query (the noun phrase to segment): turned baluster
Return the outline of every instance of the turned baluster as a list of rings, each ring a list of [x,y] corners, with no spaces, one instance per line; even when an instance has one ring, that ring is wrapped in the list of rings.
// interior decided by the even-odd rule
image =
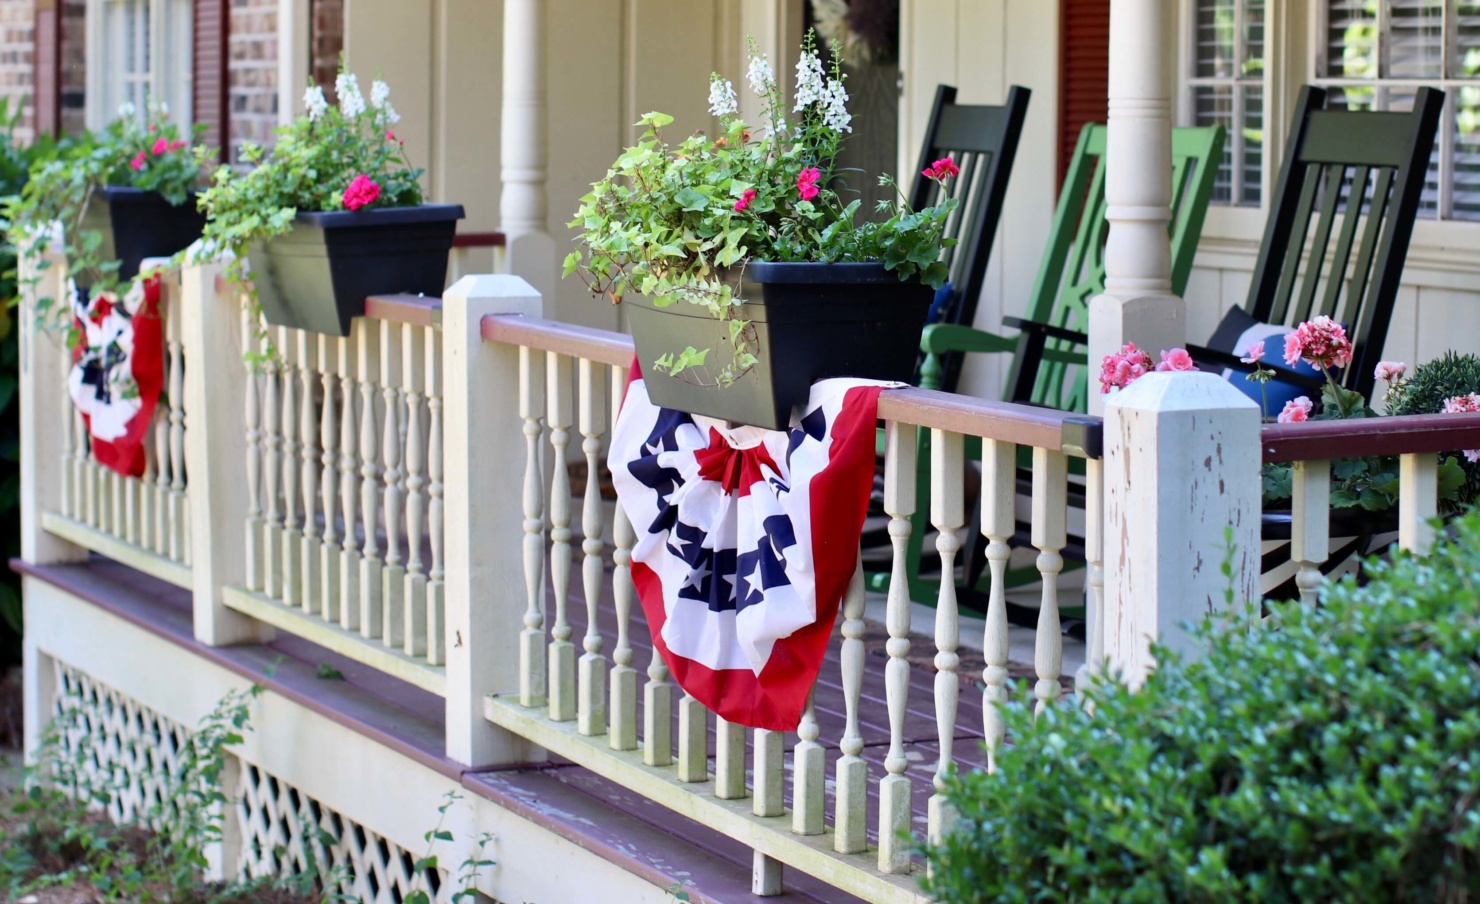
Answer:
[[[262,377],[264,389],[263,400],[263,490],[266,512],[262,548],[263,574],[263,593],[274,599],[281,598],[282,563],[281,558],[284,519],[280,504],[280,488],[282,441],[278,358],[272,357],[265,362]]]
[[[864,576],[860,559],[842,601],[842,644],[840,655],[845,707],[845,729],[839,744],[842,755],[836,765],[836,803],[834,849],[840,853],[852,854],[865,852],[867,845],[866,833],[868,766],[862,757],[863,741],[859,726],[859,711],[863,679],[864,659],[863,647],[865,596]]]
[[[635,598],[635,588],[631,575],[631,550],[636,538],[635,533],[621,506],[616,505],[613,524],[613,594],[617,618],[617,638],[613,656],[614,664],[610,674],[610,716],[609,743],[613,750],[630,750],[637,748],[637,671],[633,666],[634,656],[630,636],[631,615]],[[626,381],[625,369],[613,367],[610,372],[611,402],[609,409],[614,423],[621,404]],[[665,752],[672,743],[665,740]]]
[[[357,534],[359,523],[357,508],[360,495],[358,462],[355,454],[358,432],[356,418],[358,396],[356,378],[356,343],[352,337],[341,337],[338,341],[338,369],[340,380],[339,481],[342,537],[339,559],[339,604],[340,626],[346,630],[359,631],[361,610],[359,594],[360,550]]]
[[[444,514],[442,403],[442,357],[440,351],[440,336],[429,333],[426,360],[427,400],[429,421],[427,454],[429,486],[428,533],[430,544],[430,565],[427,588],[427,658],[430,665],[441,665],[446,663],[446,645],[443,518]]]
[[[304,511],[302,531],[296,555],[300,578],[298,592],[302,611],[308,614],[317,614],[321,611],[320,592],[320,542],[319,512],[320,498],[318,484],[320,454],[317,439],[319,421],[314,404],[316,384],[317,342],[313,335],[302,330],[294,332],[301,401],[299,411],[299,438],[301,495]]]
[[[379,435],[376,422],[376,395],[379,366],[380,335],[376,323],[366,318],[357,318],[353,327],[358,351],[357,368],[359,381],[361,413],[359,424],[360,509],[362,520],[363,545],[359,564],[358,589],[361,609],[359,623],[361,636],[368,639],[380,638],[383,625],[383,566],[378,535],[382,514],[379,503],[380,455],[378,447]]]
[[[397,649],[405,647],[405,615],[403,594],[406,574],[401,553],[402,512],[401,421],[399,414],[403,373],[401,324],[388,321],[380,321],[380,371],[384,416],[381,455],[383,466],[383,525],[386,537],[386,544],[382,584],[382,640],[385,646]]]
[[[992,440],[982,440],[982,533],[987,538],[986,555],[990,577],[990,588],[983,640],[985,667],[983,671],[983,718],[988,770],[995,772],[999,748],[1005,735],[1003,710],[1008,698],[1008,680],[1009,630],[1006,614],[1006,577],[1011,551],[1009,543],[1015,531],[1017,448],[1015,444]]]
[[[547,374],[547,417],[550,428],[553,473],[549,497],[549,511],[551,530],[550,575],[555,607],[549,650],[548,703],[550,720],[569,721],[575,718],[575,665],[574,646],[570,640],[572,629],[568,621],[569,588],[572,559],[570,517],[571,493],[567,460],[567,449],[572,418],[570,394],[571,386],[570,358],[550,353],[546,356]]]
[[[933,783],[934,791],[928,801],[928,834],[931,842],[936,843],[949,831],[954,821],[954,815],[945,797],[945,782],[951,772],[959,689],[957,672],[959,628],[955,580],[955,556],[961,545],[960,531],[964,521],[963,485],[964,449],[963,436],[934,428],[931,437],[931,522],[938,532],[936,544],[940,557],[940,584],[937,600],[935,624],[935,665],[934,696],[939,752]]]
[[[282,475],[284,522],[280,555],[281,571],[281,600],[288,606],[302,606],[299,596],[301,578],[298,566],[298,553],[302,540],[298,509],[299,505],[298,482],[300,447],[297,434],[299,421],[296,405],[295,369],[300,363],[297,358],[298,345],[293,331],[281,328],[278,340],[283,360],[281,372]]]
[[[1290,554],[1297,567],[1295,579],[1303,604],[1316,605],[1324,578],[1320,567],[1329,557],[1329,522],[1331,462],[1327,460],[1294,462],[1292,469],[1292,517]]]
[[[425,354],[437,354],[438,348],[434,345],[428,350],[428,341],[435,341],[437,334],[431,328],[406,325],[402,336],[404,383],[406,394],[406,524],[408,555],[402,593],[404,604],[404,652],[411,656],[425,656],[427,645],[426,579],[422,548],[425,518],[425,437],[421,413],[425,382]]]
[[[603,577],[602,505],[600,491],[600,462],[601,440],[606,419],[604,391],[604,367],[587,359],[579,359],[579,425],[587,472],[582,511],[583,551],[582,573],[587,619],[578,678],[578,730],[585,735],[598,735],[606,730],[606,661],[603,655],[603,641],[599,629],[598,611]]]
[[[1058,595],[1058,577],[1064,563],[1059,551],[1066,544],[1067,482],[1067,455],[1035,447],[1033,454],[1033,481],[1031,543],[1039,552],[1036,563],[1042,581],[1042,594],[1035,634],[1035,669],[1038,679],[1034,689],[1037,700],[1035,712],[1040,713],[1054,702],[1061,693],[1059,678],[1062,665],[1062,638],[1060,630]]]
[[[910,872],[910,844],[900,833],[910,831],[913,783],[906,772],[909,763],[904,750],[904,721],[907,713],[910,667],[908,662],[911,603],[908,574],[909,543],[912,527],[910,519],[916,508],[918,430],[913,426],[890,422],[886,426],[884,510],[890,519],[888,529],[892,546],[892,570],[886,605],[887,653],[889,658],[885,668],[886,699],[890,726],[890,747],[885,759],[886,774],[880,781],[879,870],[886,873]]]
[[[262,438],[259,393],[261,376],[259,368],[249,367],[245,394],[244,417],[246,428],[246,479],[249,503],[246,535],[246,588],[251,591],[261,591],[264,587],[263,535],[264,527],[261,503]],[[256,326],[248,313],[243,310],[244,335],[251,337],[256,336]]]
[[[322,399],[320,414],[320,495],[324,524],[319,553],[319,595],[321,616],[326,622],[335,623],[340,622],[341,602],[340,578],[341,574],[338,499],[338,437],[339,413],[336,403],[338,384],[336,376],[336,362],[341,343],[335,338],[320,333],[317,340]]]
[[[167,322],[170,326],[169,350],[170,362],[169,376],[170,466],[170,559],[189,565],[189,541],[188,502],[186,494],[185,445],[186,418],[184,406],[185,385],[184,376],[185,364],[180,317],[170,317]]]
[[[542,706],[546,701],[546,651],[544,635],[543,574],[545,559],[544,530],[544,502],[540,445],[542,431],[541,414],[544,408],[545,384],[542,372],[544,353],[527,347],[520,347],[520,410],[526,444],[526,456],[523,480],[523,558],[526,592],[526,607],[521,635],[520,701],[524,707]]]

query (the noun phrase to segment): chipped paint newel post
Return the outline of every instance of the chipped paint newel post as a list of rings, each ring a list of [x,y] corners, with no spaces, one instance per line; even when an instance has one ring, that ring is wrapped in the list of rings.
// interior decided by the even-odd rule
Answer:
[[[1177,652],[1192,653],[1192,641],[1182,626],[1224,609],[1229,580],[1221,569],[1226,527],[1232,526],[1232,582],[1235,606],[1255,597],[1258,589],[1261,449],[1258,406],[1218,375],[1207,373],[1152,373],[1107,398],[1105,418],[1105,457],[1106,521],[1104,638],[1110,672],[1120,672],[1132,686],[1138,686],[1154,666],[1149,647],[1153,638]]]

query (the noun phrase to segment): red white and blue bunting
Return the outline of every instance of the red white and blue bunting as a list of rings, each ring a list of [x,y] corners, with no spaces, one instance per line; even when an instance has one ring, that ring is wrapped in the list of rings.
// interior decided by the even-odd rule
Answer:
[[[821,665],[843,595],[856,568],[859,542],[874,474],[877,397],[884,384],[845,378],[815,383],[806,411],[788,432],[747,427],[727,428],[723,422],[654,406],[635,367],[612,437],[609,463],[620,504],[638,536],[632,552],[632,575],[656,646],[680,687],[727,721],[759,728],[795,730]]]
[[[164,361],[160,282],[157,276],[135,278],[121,301],[115,293],[94,293],[71,284],[71,308],[79,337],[68,382],[69,395],[82,416],[91,440],[93,458],[100,464],[126,476],[142,477],[147,469],[146,438],[164,385]]]

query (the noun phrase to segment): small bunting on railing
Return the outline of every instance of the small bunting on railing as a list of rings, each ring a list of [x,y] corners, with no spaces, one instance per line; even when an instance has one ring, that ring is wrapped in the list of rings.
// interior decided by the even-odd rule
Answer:
[[[613,433],[609,461],[620,504],[639,536],[631,552],[632,575],[656,645],[680,686],[726,721],[759,728],[794,731],[823,660],[842,597],[857,564],[858,546],[874,474],[877,397],[884,384],[846,378],[815,383],[806,412],[787,432],[742,427],[653,405],[636,365]]]
[[[93,293],[71,284],[71,307],[80,338],[73,354],[74,364],[68,380],[69,395],[83,417],[92,441],[92,453],[97,462],[125,476],[142,477],[146,469],[146,438],[164,383],[164,357],[159,276],[137,277],[121,301],[115,293]]]

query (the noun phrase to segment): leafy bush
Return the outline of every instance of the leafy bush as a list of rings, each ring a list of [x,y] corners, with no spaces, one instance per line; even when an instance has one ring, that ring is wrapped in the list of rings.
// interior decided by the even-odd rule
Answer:
[[[1386,402],[1389,413],[1395,415],[1430,414],[1443,412],[1446,401],[1452,398],[1480,392],[1480,356],[1469,354],[1461,355],[1449,350],[1442,357],[1417,366],[1412,375],[1395,383],[1387,395]],[[1459,501],[1465,504],[1472,504],[1480,499],[1480,462],[1469,462],[1460,457],[1459,462],[1467,477],[1459,493]]]
[[[924,883],[931,894],[946,902],[1025,901],[1183,902],[1188,901],[1463,901],[1480,894],[1480,612],[1474,601],[1480,581],[1480,515],[1457,520],[1431,556],[1368,564],[1369,582],[1360,588],[1349,579],[1327,590],[1321,607],[1279,606],[1273,622],[1234,621],[1200,630],[1206,658],[1187,664],[1160,648],[1160,668],[1136,694],[1113,682],[1092,693],[1094,715],[1066,707],[1034,720],[1026,708],[1012,707],[1007,715],[1010,742],[996,774],[975,772],[953,778],[947,792],[961,815],[957,830],[927,853],[934,872]]]

